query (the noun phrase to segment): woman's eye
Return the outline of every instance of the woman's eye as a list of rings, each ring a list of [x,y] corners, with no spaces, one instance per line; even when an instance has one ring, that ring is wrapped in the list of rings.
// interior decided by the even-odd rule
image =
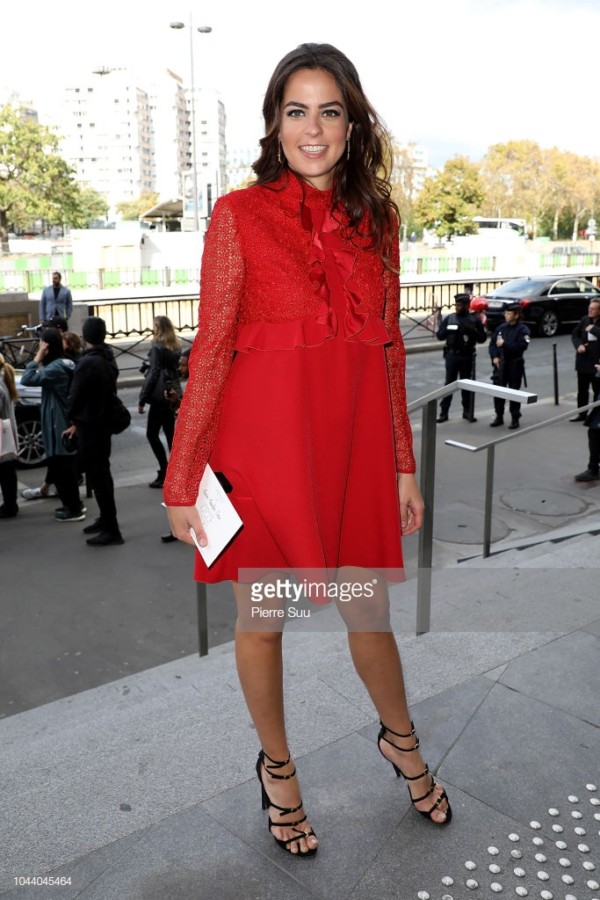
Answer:
[[[333,118],[338,117],[341,115],[340,110],[336,109],[328,109],[323,111],[323,115],[326,117],[329,117]]]
[[[303,110],[299,109],[293,109],[288,111],[287,115],[289,116],[287,117],[297,118],[302,116],[303,114]]]

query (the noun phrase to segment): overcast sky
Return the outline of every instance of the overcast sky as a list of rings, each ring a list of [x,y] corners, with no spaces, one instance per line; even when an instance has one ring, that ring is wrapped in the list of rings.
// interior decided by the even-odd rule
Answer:
[[[320,0],[286,3],[281,0],[208,0],[192,5],[194,25],[212,25],[213,34],[195,34],[196,83],[218,88],[226,106],[228,144],[236,147],[253,146],[261,135],[260,107],[268,79],[277,61],[301,41],[333,42],[355,62],[369,98],[398,141],[414,141],[428,147],[432,164],[439,165],[459,152],[479,160],[490,144],[515,139],[533,138],[544,147],[556,146],[590,156],[600,156],[598,116],[593,106],[598,67],[596,46],[600,37],[600,0],[378,0]],[[0,86],[19,89],[23,97],[32,97],[42,109],[68,83],[73,84],[97,66],[168,67],[189,79],[189,32],[168,29],[170,20],[189,20],[190,0],[103,0],[93,4],[78,0],[4,0],[1,13]]]

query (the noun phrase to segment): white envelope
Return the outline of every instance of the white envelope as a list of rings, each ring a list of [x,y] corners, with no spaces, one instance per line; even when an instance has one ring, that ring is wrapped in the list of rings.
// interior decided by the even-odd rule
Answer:
[[[206,547],[200,547],[195,532],[190,528],[191,535],[207,567],[211,565],[243,525],[242,521],[208,463],[200,484],[196,505],[208,542]]]

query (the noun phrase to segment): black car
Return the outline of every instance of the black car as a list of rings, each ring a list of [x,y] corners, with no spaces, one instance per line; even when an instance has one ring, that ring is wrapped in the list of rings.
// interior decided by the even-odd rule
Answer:
[[[589,302],[593,299],[600,299],[600,289],[586,279],[579,277],[537,276],[533,277],[513,279],[498,287],[491,294],[476,299],[485,301],[486,326],[491,332],[504,321],[504,311],[507,306],[519,302],[523,309],[523,319],[535,334],[548,337],[554,337],[562,325],[574,325],[586,314]]]

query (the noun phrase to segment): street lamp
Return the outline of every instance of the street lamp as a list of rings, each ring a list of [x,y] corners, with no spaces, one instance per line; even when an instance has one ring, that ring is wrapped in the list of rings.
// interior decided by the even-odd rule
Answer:
[[[190,49],[190,74],[191,96],[191,118],[192,140],[192,182],[194,201],[194,223],[195,231],[199,231],[198,187],[197,170],[196,133],[195,106],[194,56],[193,35],[194,31],[191,11],[189,17]],[[185,29],[185,23],[181,21],[170,22],[170,28],[177,30]],[[198,26],[196,29],[198,33],[207,34],[212,32],[212,27],[208,26]]]

